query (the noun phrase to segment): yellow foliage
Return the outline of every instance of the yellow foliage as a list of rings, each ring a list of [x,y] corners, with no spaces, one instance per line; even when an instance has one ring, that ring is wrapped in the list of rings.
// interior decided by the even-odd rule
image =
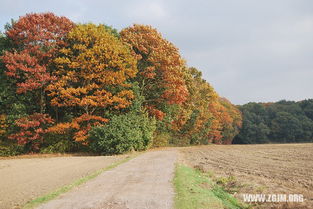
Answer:
[[[0,135],[2,135],[6,133],[6,128],[8,127],[6,123],[6,115],[2,115],[4,114],[0,115]]]
[[[137,59],[131,54],[130,49],[109,32],[103,25],[85,24],[75,26],[72,31],[68,33],[67,40],[69,44],[66,48],[63,48],[59,51],[61,55],[54,60],[57,67],[58,67],[54,74],[58,78],[57,81],[47,87],[47,90],[52,98],[51,104],[55,106],[77,106],[82,107],[87,112],[92,112],[97,108],[103,108],[111,106],[116,109],[125,108],[130,104],[133,97],[133,92],[126,88],[130,86],[127,83],[129,79],[135,77],[137,72]]]

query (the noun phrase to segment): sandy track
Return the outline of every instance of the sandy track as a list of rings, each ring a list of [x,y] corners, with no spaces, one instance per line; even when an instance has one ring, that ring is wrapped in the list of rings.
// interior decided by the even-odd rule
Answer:
[[[77,179],[92,173],[99,169],[106,167],[110,164],[126,157],[125,155],[121,156],[99,156],[77,157],[62,157],[42,158],[16,159],[0,160],[0,208],[3,209],[19,208],[29,200],[53,191],[60,187],[71,183]]]
[[[174,190],[171,183],[174,173],[176,157],[176,151],[169,149],[167,150],[151,151],[141,155],[109,171],[103,173],[96,178],[80,186],[69,192],[62,195],[58,198],[40,206],[41,209],[70,209],[68,208],[82,209],[93,208],[98,209],[102,208],[119,209],[156,209],[160,208],[165,209],[173,207]]]

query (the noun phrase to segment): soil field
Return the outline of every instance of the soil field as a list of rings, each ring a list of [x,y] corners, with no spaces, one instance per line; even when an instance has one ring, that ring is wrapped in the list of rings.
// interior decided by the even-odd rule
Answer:
[[[211,172],[213,177],[217,182],[221,182],[225,187],[232,191],[235,196],[243,201],[243,194],[266,194],[266,198],[269,198],[270,194],[276,195],[287,194],[287,200],[290,194],[302,194],[305,202],[301,203],[279,202],[281,203],[268,202],[252,204],[255,208],[313,208],[313,144],[268,144],[266,145],[217,145],[193,147],[184,148],[180,149],[180,159],[185,163],[206,172]]]
[[[126,158],[126,155],[121,155],[119,156],[84,156],[48,157],[40,158],[40,156],[35,158],[29,158],[23,157],[24,159],[19,158],[7,159],[4,158],[0,159],[0,209],[4,209],[19,208],[30,200],[53,191],[60,187],[70,184],[75,180],[90,174],[100,169],[104,168],[117,161]]]

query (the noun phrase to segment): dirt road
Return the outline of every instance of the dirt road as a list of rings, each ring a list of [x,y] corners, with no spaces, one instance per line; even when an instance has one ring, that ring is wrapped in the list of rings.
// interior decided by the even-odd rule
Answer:
[[[119,156],[100,156],[78,157],[50,157],[46,158],[14,159],[0,159],[0,209],[4,209],[19,208],[27,202],[32,199],[45,194],[51,192],[64,185],[70,184],[77,179],[92,173],[102,168],[104,168],[117,161],[127,157],[124,155]]]
[[[73,208],[77,209],[88,208],[100,209],[104,208],[117,209],[166,209],[173,208],[174,190],[171,182],[173,178],[177,152],[173,149],[166,149],[168,150],[150,151],[139,156],[131,160],[130,161],[102,174],[96,178],[80,186],[69,192],[62,195],[58,198],[40,206],[39,209],[68,209]]]

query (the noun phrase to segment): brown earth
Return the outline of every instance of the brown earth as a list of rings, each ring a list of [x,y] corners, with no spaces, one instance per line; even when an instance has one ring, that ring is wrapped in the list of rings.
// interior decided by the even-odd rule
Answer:
[[[0,159],[0,208],[3,209],[19,208],[30,200],[53,191],[62,186],[73,183],[75,180],[90,174],[102,168],[104,168],[117,161],[127,157],[126,155],[116,156],[84,156],[48,157],[52,155],[43,155],[41,158],[40,155],[35,155],[33,159],[28,156],[22,156],[22,158],[4,158]]]
[[[305,199],[303,203],[270,203],[254,204],[253,206],[257,208],[308,208],[313,209],[313,143],[309,144],[287,144],[247,145],[216,145],[193,147],[184,148],[180,149],[181,153],[180,159],[189,165],[204,171],[212,173],[216,181],[224,182],[223,185],[234,191],[233,192],[236,197],[243,200],[243,194],[249,193],[254,194],[302,194]]]

